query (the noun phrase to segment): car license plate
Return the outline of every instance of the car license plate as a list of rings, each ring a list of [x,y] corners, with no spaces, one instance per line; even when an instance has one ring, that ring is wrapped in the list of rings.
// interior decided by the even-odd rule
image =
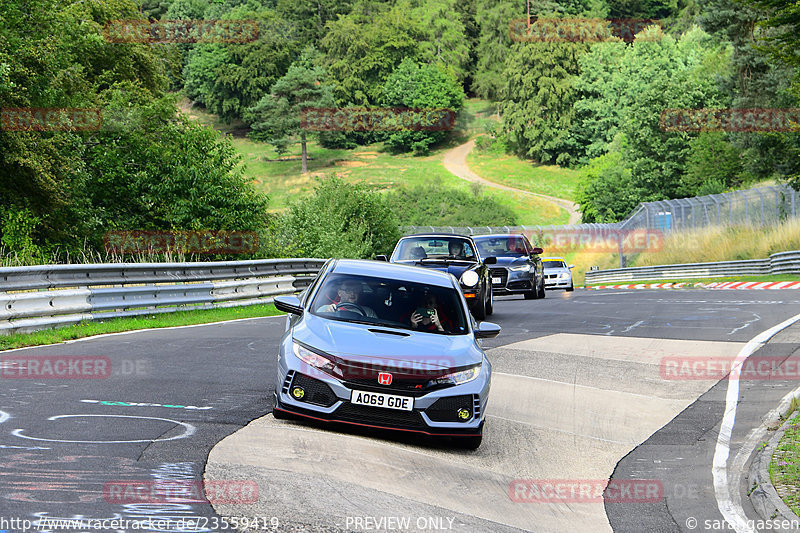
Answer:
[[[378,407],[408,411],[413,411],[414,398],[387,394],[353,390],[351,397],[351,403],[359,405]]]
[[[498,277],[493,277],[492,279],[492,283],[497,285],[502,284],[502,278]]]

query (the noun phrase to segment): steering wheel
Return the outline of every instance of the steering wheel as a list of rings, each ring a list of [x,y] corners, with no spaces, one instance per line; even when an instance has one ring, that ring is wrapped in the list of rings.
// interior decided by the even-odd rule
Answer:
[[[350,302],[341,302],[336,305],[336,311],[339,311],[341,309],[346,311],[353,310],[357,312],[363,316],[367,316],[367,312],[360,306],[354,303]],[[349,307],[351,309],[346,309]]]

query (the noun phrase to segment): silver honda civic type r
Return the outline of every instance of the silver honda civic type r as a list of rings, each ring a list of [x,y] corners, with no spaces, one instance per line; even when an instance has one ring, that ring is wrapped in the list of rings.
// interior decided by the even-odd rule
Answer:
[[[286,329],[280,343],[274,414],[276,418],[303,418],[451,437],[461,446],[475,449],[481,444],[492,367],[481,348],[481,339],[496,337],[501,327],[487,322],[477,324],[471,316],[457,281],[451,274],[417,267],[363,260],[330,260],[322,268],[313,284],[298,297],[284,296],[275,298],[275,307],[288,313]]]

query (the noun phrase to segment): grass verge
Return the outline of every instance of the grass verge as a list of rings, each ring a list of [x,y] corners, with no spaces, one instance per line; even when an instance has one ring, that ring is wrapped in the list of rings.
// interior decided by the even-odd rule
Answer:
[[[741,276],[714,278],[667,279],[653,280],[636,280],[596,283],[588,284],[585,286],[590,287],[610,285],[644,284],[665,283],[684,283],[688,284],[699,283],[706,283],[745,282],[774,282],[789,281],[800,282],[800,276],[794,275],[765,275],[763,276]],[[688,286],[684,288],[692,288]]]
[[[271,316],[283,314],[270,304],[240,307],[196,310],[171,313],[85,322],[66,327],[29,333],[20,333],[0,337],[0,350],[4,350],[58,343],[70,340],[103,334],[154,328],[160,328],[200,324],[247,318]]]
[[[778,494],[790,509],[796,514],[800,514],[800,412],[795,412],[793,417],[771,458],[769,466],[770,479]]]

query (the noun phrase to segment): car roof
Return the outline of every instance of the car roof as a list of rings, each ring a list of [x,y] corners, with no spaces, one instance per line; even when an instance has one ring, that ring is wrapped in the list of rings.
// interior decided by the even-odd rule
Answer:
[[[387,278],[399,281],[406,281],[452,288],[453,284],[450,274],[440,271],[402,264],[371,260],[339,259],[331,271],[335,273]]]
[[[510,233],[506,234],[493,234],[477,235],[473,235],[472,238],[476,240],[483,238],[496,238],[519,237],[523,237],[524,235],[520,233]]]
[[[467,239],[471,239],[475,236],[462,235],[460,234],[442,233],[421,233],[417,234],[413,234],[401,237],[401,241],[403,239],[414,237],[457,237]]]

